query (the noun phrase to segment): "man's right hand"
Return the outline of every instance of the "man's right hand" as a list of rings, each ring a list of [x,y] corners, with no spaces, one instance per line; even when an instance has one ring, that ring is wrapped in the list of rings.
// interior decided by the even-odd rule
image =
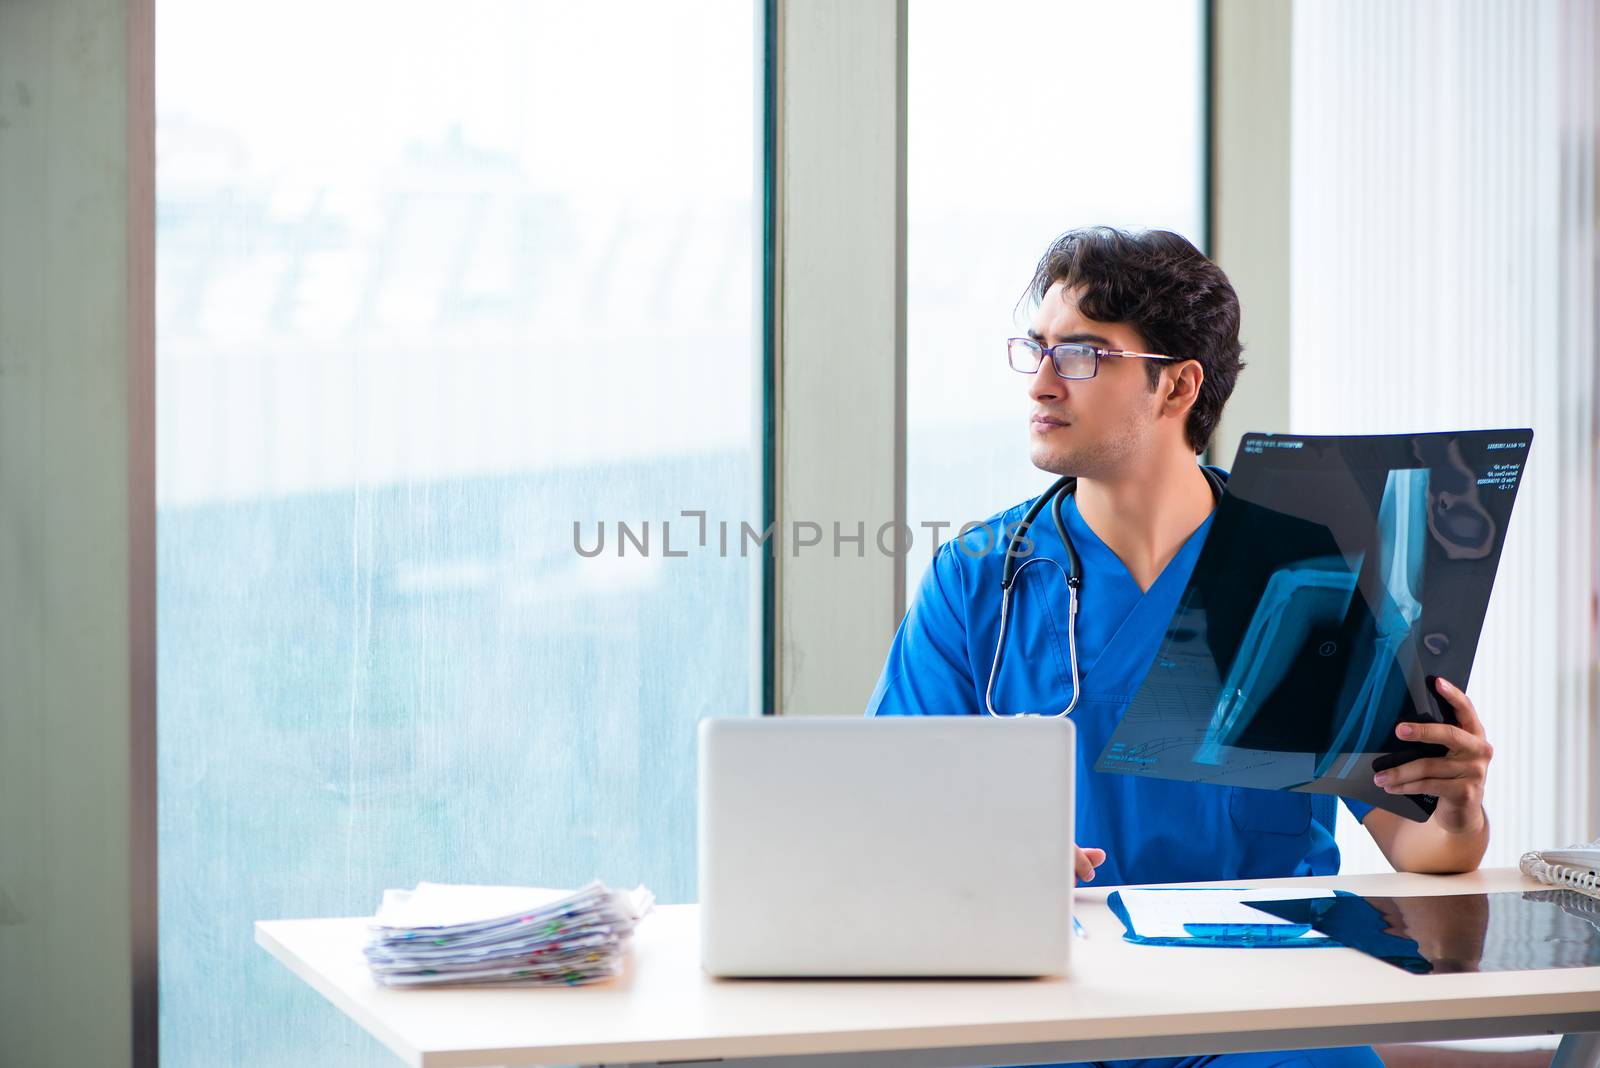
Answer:
[[[1077,879],[1081,882],[1091,882],[1095,877],[1095,868],[1105,862],[1106,854],[1104,850],[1096,848],[1081,848],[1075,847],[1075,865]]]

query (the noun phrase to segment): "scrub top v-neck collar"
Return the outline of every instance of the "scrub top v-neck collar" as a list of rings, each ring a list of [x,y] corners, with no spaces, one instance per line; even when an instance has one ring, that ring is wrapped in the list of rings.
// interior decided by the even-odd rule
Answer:
[[[1148,589],[1142,592],[1126,566],[1083,519],[1074,494],[1062,503],[1061,516],[1082,564],[1083,583],[1079,595],[1077,647],[1080,676],[1086,692],[1105,697],[1130,697],[1156,652],[1209,532],[1214,511],[1192,532]],[[1035,568],[1036,588],[1029,593],[1044,598],[1060,594],[1057,586]],[[1059,628],[1070,625],[1064,609],[1050,614]],[[1060,541],[1052,523],[1047,531],[1052,540]],[[1108,649],[1117,653],[1102,664]]]

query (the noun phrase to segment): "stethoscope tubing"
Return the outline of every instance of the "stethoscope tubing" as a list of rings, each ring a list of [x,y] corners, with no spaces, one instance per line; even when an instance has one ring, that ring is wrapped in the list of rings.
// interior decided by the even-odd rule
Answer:
[[[1061,718],[1070,715],[1078,705],[1081,690],[1077,646],[1077,618],[1081,585],[1081,562],[1061,514],[1061,501],[1076,490],[1076,477],[1063,475],[1028,510],[1019,524],[1007,536],[1002,572],[1002,600],[1000,610],[1000,625],[985,694],[985,706],[988,715],[997,718]],[[1002,659],[1012,592],[1021,573],[1026,567],[1042,560],[1051,563],[1063,576],[1068,593],[1068,647],[1072,697],[1065,709],[1053,714],[1023,712],[1007,714],[998,713],[993,704],[993,690]],[[1050,506],[1055,526],[1066,552],[1067,568],[1050,557],[1034,557],[1015,565],[1015,546],[1026,533],[1042,509]],[[1219,503],[1225,488],[1225,478],[1209,469],[1201,467],[1215,498]]]

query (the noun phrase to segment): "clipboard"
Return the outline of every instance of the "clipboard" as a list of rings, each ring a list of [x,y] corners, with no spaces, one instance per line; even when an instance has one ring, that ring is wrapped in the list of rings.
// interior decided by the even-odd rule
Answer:
[[[1107,899],[1108,906],[1124,927],[1123,940],[1141,945],[1228,948],[1273,948],[1298,949],[1340,945],[1308,924],[1268,920],[1247,905],[1248,900],[1281,900],[1299,898],[1332,898],[1335,891],[1268,889],[1248,887],[1206,888],[1202,889],[1180,888],[1138,889],[1112,892]]]

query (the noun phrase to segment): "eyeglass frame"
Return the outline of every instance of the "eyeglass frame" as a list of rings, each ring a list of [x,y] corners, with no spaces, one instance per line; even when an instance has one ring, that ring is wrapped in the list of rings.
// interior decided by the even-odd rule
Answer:
[[[1013,337],[1007,339],[1007,350],[1008,366],[1019,374],[1037,374],[1047,356],[1057,377],[1067,381],[1087,381],[1097,376],[1100,360],[1108,358],[1133,358],[1157,360],[1167,362],[1183,362],[1195,357],[1189,357],[1104,349],[1081,342],[1064,342],[1054,346],[1045,346],[1032,337]],[[1062,373],[1056,354],[1057,349],[1069,348],[1086,350],[1094,356],[1093,370],[1086,376],[1069,376]],[[1038,352],[1040,357],[1031,371],[1018,369],[1011,361],[1011,347],[1014,342],[1020,342]]]

